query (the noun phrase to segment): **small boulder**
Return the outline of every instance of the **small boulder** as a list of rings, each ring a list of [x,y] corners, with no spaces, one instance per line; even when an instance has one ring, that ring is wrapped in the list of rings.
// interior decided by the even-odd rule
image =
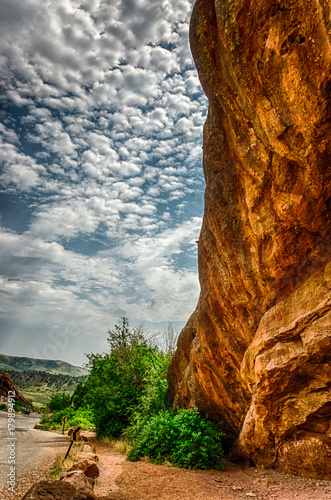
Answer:
[[[84,460],[80,460],[73,465],[69,470],[70,471],[74,471],[81,470],[88,477],[95,478],[99,476],[99,469],[97,465],[93,460],[87,459],[82,459]]]
[[[59,480],[57,481],[43,481],[39,482],[32,486],[22,499],[23,500],[97,500],[91,488],[81,489],[76,489],[73,485],[68,483],[64,481]]]
[[[95,453],[91,452],[85,452],[85,448],[84,447],[84,451],[78,454],[77,456],[79,460],[92,460],[97,461],[99,460],[97,455]]]
[[[66,482],[70,484],[80,491],[80,490],[84,490],[86,489],[92,491],[94,485],[93,480],[93,479],[86,476],[82,470],[75,470],[71,471],[63,472],[60,477],[61,480]]]
[[[87,444],[84,444],[83,447],[83,451],[89,453],[91,453],[93,451],[91,446]]]

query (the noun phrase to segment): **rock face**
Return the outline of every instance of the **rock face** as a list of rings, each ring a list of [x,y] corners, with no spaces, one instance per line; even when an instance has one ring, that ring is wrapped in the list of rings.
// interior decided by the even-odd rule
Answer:
[[[297,445],[295,428],[300,433],[304,424],[308,444],[309,423],[329,418],[327,400],[313,413],[304,412],[303,383],[309,384],[313,372],[317,377],[330,377],[322,366],[330,359],[330,352],[309,357],[306,379],[294,378],[283,390],[278,403],[276,373],[271,377],[267,367],[268,355],[260,357],[263,350],[260,335],[263,330],[276,337],[285,325],[278,321],[279,330],[268,329],[265,320],[277,306],[283,307],[307,280],[322,269],[331,258],[331,181],[331,28],[330,3],[325,0],[255,0],[197,0],[192,14],[190,34],[191,46],[201,82],[209,101],[209,110],[204,129],[203,164],[206,182],[204,217],[198,247],[201,294],[195,311],[182,331],[168,371],[169,395],[178,406],[196,406],[216,420],[221,420],[231,447],[245,423],[238,446],[244,455],[264,464],[269,460],[258,458],[266,452],[257,447],[259,430],[249,434],[247,426],[254,421],[260,401],[255,393],[261,385],[255,371],[268,373],[269,389],[263,389],[270,399],[270,405],[277,405],[280,413],[294,399],[301,416],[293,428],[274,434],[270,460],[274,460],[276,447],[279,466],[285,467],[286,457],[303,454],[303,440]],[[292,312],[299,322],[305,309],[310,310],[309,301],[306,294],[307,304]],[[314,475],[311,456],[303,472]],[[287,340],[272,353],[281,356]],[[330,332],[325,329],[325,343],[330,343]],[[255,357],[267,366],[256,368]],[[266,419],[264,433],[272,432]],[[287,438],[280,449],[277,439]],[[311,336],[311,343],[318,342],[319,337]]]
[[[300,472],[306,475],[331,479],[331,299],[331,262],[321,271],[316,273],[288,298],[268,310],[262,318],[255,336],[245,354],[242,366],[242,376],[252,396],[251,404],[247,414],[237,443],[231,454],[254,460],[256,464],[266,467],[275,464],[290,473]]]
[[[28,401],[14,386],[11,379],[8,374],[2,371],[0,371],[0,396],[7,398],[8,394],[11,390],[11,394],[15,393],[15,399],[16,399],[23,402],[24,404],[28,406],[32,406],[31,402]]]

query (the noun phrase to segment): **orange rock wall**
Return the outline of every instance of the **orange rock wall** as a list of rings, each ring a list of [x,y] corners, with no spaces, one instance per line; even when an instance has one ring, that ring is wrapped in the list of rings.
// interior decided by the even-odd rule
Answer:
[[[188,407],[195,405],[213,418],[222,421],[230,444],[238,437],[251,402],[252,395],[241,371],[243,358],[254,337],[263,314],[280,301],[288,297],[331,258],[330,190],[331,136],[331,31],[330,1],[325,0],[254,0],[197,0],[192,14],[190,36],[191,46],[201,82],[209,101],[209,110],[204,129],[203,164],[206,182],[204,219],[199,240],[199,275],[201,292],[197,308],[182,331],[168,372],[169,394],[176,405]]]

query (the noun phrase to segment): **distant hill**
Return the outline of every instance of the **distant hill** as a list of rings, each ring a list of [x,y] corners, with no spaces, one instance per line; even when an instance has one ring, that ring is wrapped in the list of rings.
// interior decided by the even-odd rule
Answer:
[[[63,361],[57,360],[52,360],[38,359],[26,357],[20,357],[4,355],[0,354],[0,369],[6,372],[11,371],[21,372],[34,371],[40,371],[60,375],[65,375],[73,377],[80,377],[89,375],[89,371],[81,367],[75,366]]]
[[[87,376],[76,377],[68,375],[50,373],[39,371],[34,371],[30,370],[25,372],[13,371],[7,371],[14,384],[24,395],[28,399],[33,402],[34,405],[38,407],[44,406],[49,401],[52,394],[61,393],[65,392],[71,394],[73,393],[78,383],[81,382],[85,383]]]

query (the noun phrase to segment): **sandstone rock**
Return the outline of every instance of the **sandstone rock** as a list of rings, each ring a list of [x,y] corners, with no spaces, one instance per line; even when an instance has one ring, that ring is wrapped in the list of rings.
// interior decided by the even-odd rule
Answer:
[[[271,465],[280,467],[287,472],[331,479],[331,292],[331,263],[315,274],[287,299],[278,303],[263,316],[253,341],[246,352],[242,365],[242,375],[253,395],[250,408],[247,414],[235,450],[231,453],[247,458],[253,458],[256,464],[266,467]]]
[[[230,446],[238,436],[251,403],[250,387],[241,366],[245,353],[253,339],[262,316],[271,308],[288,297],[331,259],[331,200],[330,166],[331,162],[331,31],[328,4],[315,0],[308,2],[301,0],[255,0],[197,0],[192,15],[190,32],[191,46],[201,82],[209,101],[208,117],[204,128],[203,165],[206,182],[204,218],[198,245],[199,273],[201,291],[197,308],[182,331],[168,370],[169,396],[177,406],[191,407],[195,405],[214,419],[222,421]],[[319,374],[322,362],[315,358],[310,361]]]
[[[93,479],[86,476],[82,470],[73,470],[71,471],[63,472],[60,477],[60,480],[64,481],[70,484],[80,491],[83,490],[87,490],[92,491],[94,483],[93,484]]]
[[[99,476],[99,469],[97,465],[93,460],[87,459],[81,459],[72,466],[69,470],[70,471],[79,470],[83,471],[85,475],[89,477],[94,478]]]
[[[95,453],[91,452],[87,452],[83,451],[83,452],[78,454],[77,456],[79,460],[92,460],[97,461],[99,460],[97,455]]]
[[[86,444],[84,444],[83,447],[83,451],[89,453],[93,452],[92,447],[90,445]]]
[[[66,482],[58,480],[60,481],[42,481],[32,486],[30,490],[26,493],[22,500],[95,500],[96,498],[92,491],[90,489],[84,490],[78,490],[72,485]]]
[[[31,406],[33,404],[27,400],[14,386],[12,381],[10,377],[6,372],[0,371],[0,396],[2,396],[5,398],[9,397],[8,396],[8,392],[11,391],[11,395],[14,391],[15,395],[15,399],[21,401],[27,406]]]

